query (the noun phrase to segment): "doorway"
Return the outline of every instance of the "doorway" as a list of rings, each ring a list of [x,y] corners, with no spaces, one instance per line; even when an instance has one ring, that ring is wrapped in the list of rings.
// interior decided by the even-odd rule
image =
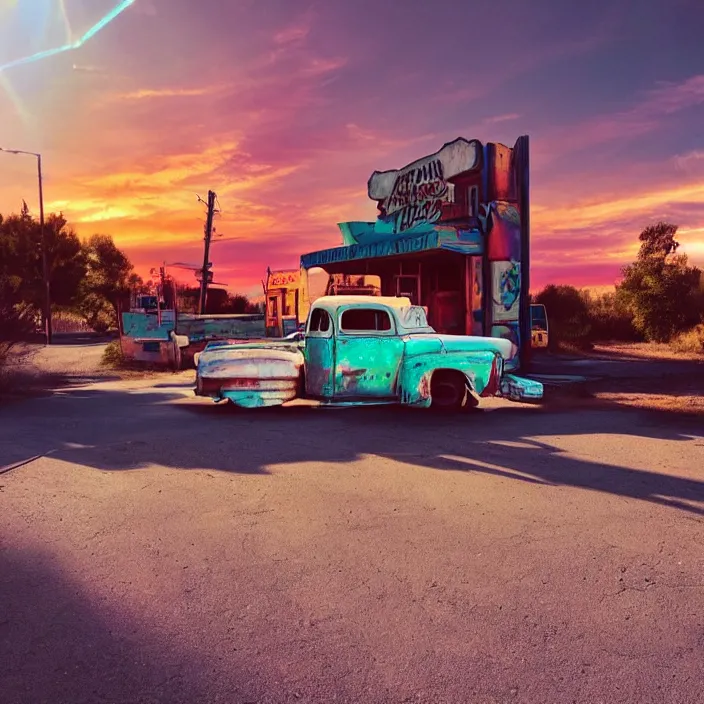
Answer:
[[[409,275],[404,274],[395,276],[395,295],[399,297],[408,297],[413,305],[420,305],[421,297],[421,288],[420,275]]]

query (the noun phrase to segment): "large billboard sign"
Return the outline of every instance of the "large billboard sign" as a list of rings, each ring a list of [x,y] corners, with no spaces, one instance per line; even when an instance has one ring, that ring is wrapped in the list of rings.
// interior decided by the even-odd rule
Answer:
[[[478,141],[460,138],[446,144],[436,153],[419,159],[400,169],[373,173],[368,182],[368,196],[377,201],[381,219],[392,221],[394,233],[402,233],[424,223],[432,224],[441,219],[444,204],[454,203],[454,187],[452,179],[481,167],[482,146]]]

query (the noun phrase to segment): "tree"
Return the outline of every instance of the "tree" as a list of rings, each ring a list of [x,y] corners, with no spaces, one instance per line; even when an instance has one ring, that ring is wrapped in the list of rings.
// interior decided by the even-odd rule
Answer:
[[[80,295],[80,309],[86,320],[95,329],[103,329],[117,323],[117,315],[121,305],[129,305],[129,299],[132,288],[139,287],[144,284],[134,272],[132,263],[124,253],[118,249],[109,235],[97,234],[84,243],[83,248],[87,268],[85,278],[81,286]]]
[[[644,229],[639,236],[641,244],[636,261],[622,269],[623,280],[617,287],[617,298],[631,311],[635,328],[649,340],[663,342],[670,340],[674,335],[695,325],[700,321],[702,316],[700,289],[701,271],[695,267],[689,266],[687,256],[676,254],[679,244],[676,239],[677,226],[666,222],[660,222]]]
[[[25,205],[20,215],[12,215],[4,219],[0,228],[0,258],[2,270],[16,278],[21,299],[40,310],[44,300],[44,275],[42,263],[42,239],[40,224],[31,217]],[[68,225],[62,214],[50,214],[45,221],[45,242],[47,249],[47,262],[53,302],[57,305],[71,305],[74,301],[85,273],[85,266],[80,242],[76,234]]]
[[[16,306],[21,302],[27,316],[43,310],[45,297],[41,228],[38,222],[31,216],[25,202],[20,214],[0,219],[0,285],[4,302],[13,301],[12,305]],[[85,274],[85,264],[79,239],[75,233],[68,225],[62,214],[51,214],[46,218],[44,235],[51,292],[52,304],[60,306],[68,306],[74,303],[82,280]]]
[[[229,296],[229,312],[236,314],[240,314],[251,313],[252,304],[250,302],[247,296],[243,294],[233,294]]]
[[[585,291],[584,296],[588,306],[590,323],[590,339],[596,341],[626,341],[631,342],[640,341],[644,338],[634,327],[632,314],[615,293],[606,293],[599,295],[591,295]]]
[[[555,347],[564,342],[580,345],[585,343],[589,336],[590,330],[590,322],[588,304],[584,297],[579,290],[571,286],[549,284],[535,296],[535,302],[545,306],[550,323],[550,346]]]

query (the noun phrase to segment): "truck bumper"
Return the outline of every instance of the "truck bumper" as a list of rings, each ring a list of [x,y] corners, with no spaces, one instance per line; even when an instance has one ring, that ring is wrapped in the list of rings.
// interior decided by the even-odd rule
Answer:
[[[534,401],[543,399],[544,390],[542,383],[534,380],[528,379],[511,374],[504,374],[501,380],[500,391],[500,395],[510,400],[517,401]]]

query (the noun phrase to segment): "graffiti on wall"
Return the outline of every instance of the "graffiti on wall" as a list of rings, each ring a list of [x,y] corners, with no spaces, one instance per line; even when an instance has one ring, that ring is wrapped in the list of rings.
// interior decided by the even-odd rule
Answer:
[[[496,315],[501,319],[507,320],[518,319],[514,316],[508,317],[514,310],[518,302],[520,290],[520,263],[511,261],[509,262],[498,262],[494,263],[497,281],[498,295],[494,298],[497,305]]]
[[[394,233],[404,232],[424,223],[431,224],[436,222],[441,218],[443,204],[454,202],[454,187],[450,180],[460,174],[476,168],[480,165],[480,147],[478,142],[460,138],[445,145],[436,153],[418,160],[401,169],[374,173],[369,180],[368,193],[370,198],[377,201],[381,219],[392,223]]]
[[[473,287],[472,299],[473,303],[472,320],[472,334],[480,336],[483,335],[483,325],[484,315],[482,303],[483,299],[483,257],[475,257],[472,259],[473,265],[473,273],[472,277]]]
[[[386,200],[384,205],[386,217],[394,216],[397,232],[402,232],[411,228],[422,222],[434,223],[439,219],[442,213],[442,202],[451,202],[454,188],[445,180],[442,163],[439,158],[404,173],[397,178],[392,193]]]
[[[491,304],[492,324],[491,335],[508,339],[515,345],[511,358],[506,364],[507,369],[514,369],[519,365],[518,354],[520,346],[520,331],[519,326],[520,312],[521,266],[519,262],[512,261],[491,262],[492,295]]]
[[[513,261],[503,261],[501,262],[492,262],[492,288],[493,318],[494,322],[515,321],[519,320],[519,300],[521,281],[520,263]]]

